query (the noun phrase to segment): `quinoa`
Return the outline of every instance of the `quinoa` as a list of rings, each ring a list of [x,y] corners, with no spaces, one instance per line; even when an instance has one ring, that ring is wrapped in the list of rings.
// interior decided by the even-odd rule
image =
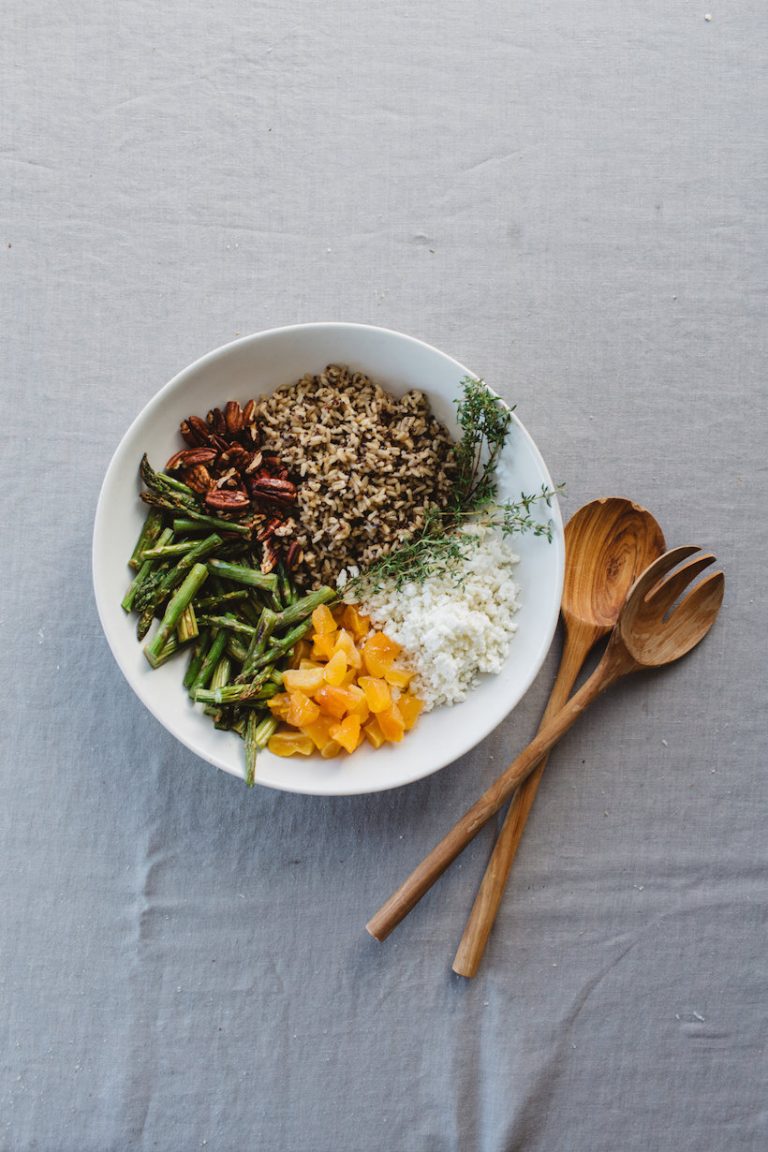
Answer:
[[[415,390],[396,398],[362,373],[343,365],[331,364],[319,375],[307,374],[298,381],[257,400],[255,416],[261,428],[264,446],[278,452],[299,486],[296,539],[304,550],[301,575],[309,585],[335,584],[341,569],[366,567],[423,528],[428,509],[447,507],[456,472],[454,442],[445,427],[434,417],[424,393]]]

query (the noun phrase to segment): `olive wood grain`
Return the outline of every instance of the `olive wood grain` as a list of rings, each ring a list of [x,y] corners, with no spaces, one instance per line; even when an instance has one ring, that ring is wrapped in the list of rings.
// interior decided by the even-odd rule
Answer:
[[[682,657],[702,640],[714,623],[722,602],[725,578],[721,572],[712,573],[692,588],[678,605],[674,604],[693,579],[715,560],[709,553],[690,560],[675,572],[676,567],[699,550],[696,546],[685,546],[668,551],[646,569],[631,590],[597,669],[557,715],[545,724],[531,743],[465,814],[369,921],[366,928],[373,937],[383,941],[494,814],[595,698],[623,676],[643,668],[660,667]]]
[[[576,512],[565,527],[565,575],[561,609],[564,631],[564,642],[559,670],[541,722],[543,726],[565,705],[591,648],[614,626],[630,588],[647,565],[665,551],[664,533],[651,513],[626,498],[608,497],[591,501]],[[512,864],[522,838],[547,761],[545,756],[514,794],[481,883],[453,963],[453,971],[470,979],[476,974],[497,914]]]

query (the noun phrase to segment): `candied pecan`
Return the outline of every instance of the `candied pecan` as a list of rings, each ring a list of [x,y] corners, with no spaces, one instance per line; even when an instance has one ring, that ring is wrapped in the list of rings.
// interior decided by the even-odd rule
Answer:
[[[295,503],[298,494],[296,486],[290,480],[262,475],[258,475],[248,479],[251,497],[278,501],[282,503]]]
[[[243,412],[238,401],[231,400],[226,403],[224,410],[224,417],[228,434],[233,435],[241,431],[244,423],[243,418]]]
[[[271,540],[267,540],[263,546],[263,553],[260,567],[263,574],[269,574],[276,566],[279,560],[279,554],[277,549]]]
[[[213,481],[209,471],[205,464],[197,464],[192,467],[187,469],[182,472],[182,479],[184,483],[194,491],[200,494],[206,494],[212,486]]]
[[[180,426],[180,430],[185,440],[193,447],[197,446],[208,445],[210,441],[210,432],[205,422],[200,418],[194,415],[187,418]]]
[[[262,542],[266,540],[271,536],[274,535],[281,525],[281,519],[274,517],[267,520],[256,536],[257,541]]]
[[[167,471],[174,471],[182,468],[193,467],[199,464],[211,464],[216,458],[217,454],[214,448],[202,447],[195,447],[179,451],[168,460],[165,467]]]
[[[238,490],[227,490],[214,488],[206,493],[205,502],[208,506],[218,511],[227,512],[241,512],[247,509],[250,503],[246,493]]]
[[[224,437],[215,433],[211,433],[209,436],[209,441],[212,447],[213,447],[221,454],[225,453],[228,449],[229,445]]]
[[[228,446],[227,450],[223,455],[227,462],[237,467],[239,471],[244,471],[250,461],[250,454],[246,448],[236,442],[231,442]]]
[[[216,487],[219,488],[229,487],[233,488],[237,487],[239,478],[237,471],[233,466],[216,479]]]
[[[285,555],[285,564],[290,571],[294,570],[302,563],[303,557],[303,551],[297,540],[293,540],[289,546]]]
[[[262,462],[262,453],[259,451],[255,451],[251,456],[250,462],[247,465],[244,470],[246,474],[250,474],[260,467]]]
[[[224,416],[220,408],[213,408],[208,413],[206,418],[209,428],[215,433],[220,436],[224,436],[227,430]]]

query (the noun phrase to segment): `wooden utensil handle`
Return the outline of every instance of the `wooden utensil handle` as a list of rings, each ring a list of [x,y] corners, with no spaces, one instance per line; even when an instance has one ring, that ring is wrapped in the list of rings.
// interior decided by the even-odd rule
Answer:
[[[485,871],[452,965],[454,971],[468,978],[476,975],[504,893],[510,870],[524,832],[548,758],[547,754],[537,762],[528,778],[521,784],[511,799],[508,811]],[[566,620],[566,632],[562,657],[554,685],[543,715],[539,731],[561,710],[567,701],[585,659],[594,642],[604,630],[575,624],[569,627]]]
[[[486,791],[414,870],[402,885],[382,906],[366,925],[368,932],[382,942],[408,913],[486,823],[501,807],[514,790],[530,773],[541,758],[573,724],[588,705],[622,673],[608,658],[611,646],[593,674],[557,715],[542,728],[530,744]]]

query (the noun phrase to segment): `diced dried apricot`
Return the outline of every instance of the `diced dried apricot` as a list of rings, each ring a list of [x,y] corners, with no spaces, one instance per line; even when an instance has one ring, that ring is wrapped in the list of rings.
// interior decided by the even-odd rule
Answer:
[[[303,659],[309,657],[311,650],[311,644],[305,639],[301,639],[295,646],[289,661],[290,668],[295,669],[299,668]]]
[[[393,665],[384,671],[384,677],[390,685],[403,689],[407,687],[414,674],[414,673],[395,665]]]
[[[345,674],[341,683],[342,688],[355,685],[357,678],[358,670],[354,668],[350,668]]]
[[[391,666],[401,650],[401,646],[382,633],[378,632],[367,638],[362,648],[362,654],[366,669],[370,676],[382,677]]]
[[[397,703],[398,707],[403,719],[405,730],[408,731],[413,728],[423,708],[423,702],[418,698],[408,693],[403,693]]]
[[[354,640],[351,634],[342,628],[338,633],[335,646],[333,651],[343,651],[346,656],[349,667],[358,669],[362,667],[362,658],[360,653],[356,647]]]
[[[340,720],[348,711],[352,701],[346,689],[326,684],[314,693],[314,700],[319,706],[322,712]]]
[[[348,662],[346,653],[341,650],[337,650],[325,666],[323,670],[324,678],[327,683],[336,686],[340,686],[344,679],[348,669]]]
[[[356,606],[347,604],[342,615],[342,624],[352,635],[357,642],[367,635],[370,629],[371,624],[370,617],[361,615]]]
[[[384,742],[384,737],[382,733],[376,716],[373,716],[365,726],[363,730],[365,736],[371,745],[376,749],[380,748]]]
[[[342,746],[350,754],[355,751],[362,739],[360,721],[358,717],[348,714],[339,724],[331,728],[330,737]]]
[[[320,715],[320,710],[317,704],[301,691],[289,693],[290,703],[285,718],[286,722],[294,727],[301,728],[316,721]]]
[[[357,685],[351,684],[345,689],[351,698],[349,709],[349,714],[356,716],[363,724],[368,719],[370,712],[369,706],[364,691]]]
[[[392,697],[390,687],[384,679],[365,676],[361,676],[358,680],[359,687],[364,691],[370,711],[376,714],[383,712],[392,705]]]
[[[324,683],[324,668],[318,667],[311,669],[302,669],[288,670],[283,673],[283,683],[287,692],[300,691],[312,696]]]
[[[316,608],[312,613],[312,623],[315,634],[324,634],[336,631],[337,625],[332,613],[327,605],[323,604]]]
[[[284,720],[290,705],[290,698],[288,693],[279,693],[271,697],[267,702],[268,706],[272,713],[279,718]]]
[[[405,732],[404,720],[397,704],[393,704],[391,707],[377,714],[379,726],[384,737],[387,741],[395,743],[401,741]]]
[[[336,741],[330,738],[327,743],[321,748],[320,752],[321,758],[328,759],[336,757],[341,750],[340,744]]]
[[[323,634],[315,633],[313,637],[313,645],[311,649],[311,657],[316,660],[329,660],[333,654],[336,642],[337,635],[336,631]]]
[[[317,661],[312,659],[303,658],[299,661],[298,670],[315,669],[322,666]]]
[[[267,745],[270,752],[278,756],[287,757],[295,754],[304,755],[310,755],[314,749],[312,740],[307,736],[297,731],[278,731],[271,736]]]
[[[310,737],[318,751],[321,751],[328,743],[330,739],[330,730],[336,723],[335,718],[320,714],[317,719],[312,723],[302,727],[302,732]]]

